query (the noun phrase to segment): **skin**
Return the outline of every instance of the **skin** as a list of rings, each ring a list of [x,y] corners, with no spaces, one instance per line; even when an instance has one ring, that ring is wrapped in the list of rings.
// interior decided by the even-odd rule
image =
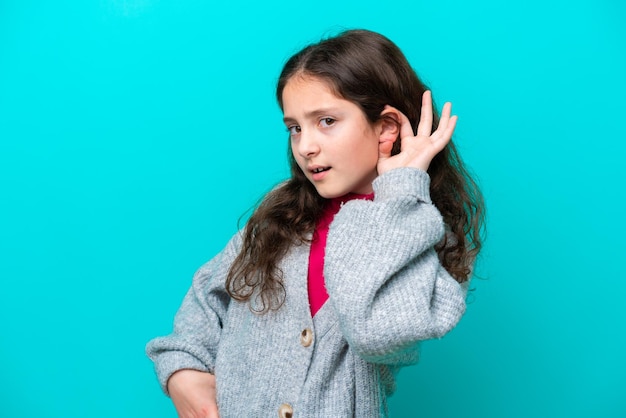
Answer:
[[[292,152],[300,168],[316,188],[319,194],[326,198],[340,197],[350,192],[363,194],[372,192],[372,181],[377,177],[377,170],[379,139],[382,134],[389,136],[387,127],[397,128],[393,125],[370,124],[361,109],[355,104],[334,95],[325,82],[310,77],[294,76],[286,85],[283,91],[284,122],[290,134]],[[321,169],[326,171],[319,173],[314,172]]]
[[[372,124],[356,104],[336,96],[324,81],[310,77],[295,76],[286,84],[283,94],[284,122],[290,132],[292,152],[298,164],[322,196],[329,198],[342,196],[348,193],[372,193],[372,181],[379,175],[395,168],[410,167],[426,171],[435,155],[441,151],[450,140],[457,122],[457,116],[451,116],[451,106],[449,102],[444,104],[437,129],[431,135],[433,116],[431,92],[426,90],[422,98],[422,113],[415,136],[408,118],[394,107],[386,106],[381,114],[380,120]],[[173,374],[168,381],[168,391],[180,418],[218,418],[215,378],[212,374],[193,370],[182,370]],[[392,146],[398,138],[401,142],[401,152],[391,157]],[[322,175],[315,175],[311,168],[331,168]]]
[[[182,418],[219,418],[216,396],[215,376],[209,373],[193,370],[181,370],[176,372],[169,378],[167,386],[169,394],[174,404],[179,417]]]
[[[319,194],[327,198],[339,197],[349,193],[371,193],[373,180],[380,174],[398,167],[412,167],[426,171],[433,157],[444,148],[449,141],[456,125],[457,117],[451,115],[451,103],[445,103],[437,130],[431,134],[433,114],[431,93],[427,90],[422,99],[422,117],[418,126],[417,135],[413,135],[409,119],[394,107],[386,106],[378,122],[370,123],[361,109],[354,103],[336,96],[325,81],[313,77],[296,76],[287,82],[283,92],[284,122],[290,132],[292,152],[299,166],[307,177],[314,185]],[[391,157],[392,145],[399,137],[401,141],[401,153]],[[322,168],[324,173],[314,173]]]
[[[417,134],[413,135],[411,123],[405,115],[391,106],[386,106],[382,114],[389,112],[400,126],[401,152],[394,156],[390,156],[394,141],[380,141],[379,148],[378,173],[381,174],[394,168],[411,167],[427,171],[431,161],[449,142],[455,129],[458,118],[456,115],[451,116],[452,105],[449,101],[444,104],[437,129],[431,135],[433,116],[431,91],[427,91],[423,93],[421,117],[417,129]]]

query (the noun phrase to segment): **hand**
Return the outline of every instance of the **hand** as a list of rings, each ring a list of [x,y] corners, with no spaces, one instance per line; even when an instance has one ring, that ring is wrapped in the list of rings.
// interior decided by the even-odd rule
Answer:
[[[399,119],[400,129],[401,152],[391,157],[391,150],[395,141],[387,141],[379,143],[379,152],[378,171],[379,175],[394,168],[405,167],[419,168],[426,171],[435,155],[441,151],[450,140],[457,122],[457,116],[451,116],[451,102],[445,102],[437,129],[431,135],[433,117],[431,91],[425,91],[422,98],[421,115],[417,130],[417,135],[413,136],[413,130],[409,119],[401,112],[388,105],[383,112],[391,112]]]
[[[168,391],[180,418],[219,418],[219,416],[216,399],[216,393],[215,376],[209,373],[186,369],[175,372],[169,379],[167,385]]]

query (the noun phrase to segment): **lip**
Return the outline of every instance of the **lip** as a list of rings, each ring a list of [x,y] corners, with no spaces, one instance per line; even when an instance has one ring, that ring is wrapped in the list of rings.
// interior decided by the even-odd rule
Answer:
[[[308,170],[313,181],[319,181],[326,177],[327,173],[330,171],[331,167],[319,166],[315,165],[317,166],[310,166],[309,165]],[[324,169],[324,171],[319,171],[317,172],[315,171],[320,169]]]

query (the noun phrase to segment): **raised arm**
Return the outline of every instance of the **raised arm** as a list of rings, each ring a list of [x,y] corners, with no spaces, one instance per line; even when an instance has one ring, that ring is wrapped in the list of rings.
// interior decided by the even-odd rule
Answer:
[[[331,302],[338,314],[343,333],[353,349],[368,361],[390,364],[414,362],[418,341],[441,337],[456,325],[465,310],[465,291],[440,264],[433,246],[443,238],[444,228],[441,216],[429,199],[429,177],[423,170],[402,168],[390,171],[379,177],[374,182],[375,198],[372,202],[360,200],[348,202],[336,216],[329,233],[325,263],[325,278]]]
[[[456,125],[457,117],[451,115],[451,103],[445,103],[437,129],[432,129],[433,115],[431,94],[427,90],[422,97],[421,117],[415,135],[407,117],[392,106],[385,107],[381,116],[395,120],[399,128],[401,151],[392,157],[391,152],[394,141],[381,142],[379,148],[378,177],[373,183],[375,198],[373,202],[360,200],[348,202],[335,218],[329,233],[325,263],[325,278],[331,301],[338,313],[344,335],[354,349],[369,361],[398,365],[416,362],[417,341],[442,336],[456,325],[465,310],[465,291],[441,265],[433,247],[443,238],[444,228],[442,217],[430,200],[430,179],[426,171],[433,157],[443,149],[450,140]]]

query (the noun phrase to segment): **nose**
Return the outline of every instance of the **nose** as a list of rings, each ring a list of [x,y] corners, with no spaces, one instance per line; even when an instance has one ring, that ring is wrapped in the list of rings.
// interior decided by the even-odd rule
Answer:
[[[297,143],[297,151],[302,157],[306,158],[310,158],[318,154],[320,150],[319,142],[314,132],[302,130],[299,136]]]

